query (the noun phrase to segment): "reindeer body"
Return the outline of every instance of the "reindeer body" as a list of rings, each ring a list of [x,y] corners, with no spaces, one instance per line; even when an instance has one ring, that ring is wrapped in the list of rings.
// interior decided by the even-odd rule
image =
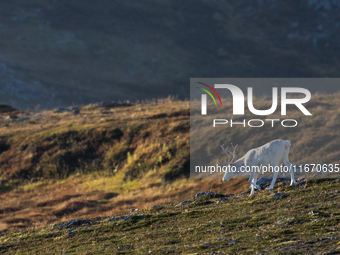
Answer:
[[[295,184],[294,174],[293,170],[292,165],[289,161],[288,157],[291,144],[289,141],[283,140],[274,140],[260,147],[249,150],[245,155],[233,163],[229,162],[230,167],[236,167],[236,172],[227,171],[221,181],[228,181],[231,179],[241,175],[250,175],[249,181],[251,184],[251,191],[250,195],[254,195],[254,188],[259,189],[260,187],[256,185],[257,179],[259,172],[250,172],[241,171],[241,167],[254,166],[272,166],[273,168],[277,166],[281,163],[288,167],[290,171],[291,179],[291,185]],[[278,175],[278,171],[274,171],[273,179],[270,186],[267,190],[273,189]],[[227,151],[235,157],[235,146],[234,149],[234,153],[232,153],[226,149],[222,148],[228,155]]]

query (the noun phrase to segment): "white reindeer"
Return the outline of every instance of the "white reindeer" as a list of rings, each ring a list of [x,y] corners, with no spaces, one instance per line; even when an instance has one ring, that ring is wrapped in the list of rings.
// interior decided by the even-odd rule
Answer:
[[[227,170],[221,181],[228,181],[240,175],[250,175],[249,181],[251,185],[251,191],[250,196],[254,194],[254,188],[259,189],[260,187],[256,185],[257,179],[259,172],[246,172],[244,167],[248,166],[272,166],[274,170],[276,166],[277,168],[281,162],[290,169],[291,182],[290,185],[296,184],[293,170],[292,165],[289,161],[288,156],[291,145],[290,141],[282,140],[274,140],[260,147],[249,150],[243,157],[239,159],[232,163],[235,157],[235,151],[237,146],[232,146],[234,150],[231,152],[227,146],[226,150],[222,144],[221,146],[223,151],[227,154],[229,159],[228,166],[231,166],[227,168],[232,170],[232,167],[236,167],[236,171],[234,172]],[[273,179],[269,188],[267,189],[269,190],[273,189],[278,175],[278,171],[274,171]],[[230,156],[233,158],[230,161]]]

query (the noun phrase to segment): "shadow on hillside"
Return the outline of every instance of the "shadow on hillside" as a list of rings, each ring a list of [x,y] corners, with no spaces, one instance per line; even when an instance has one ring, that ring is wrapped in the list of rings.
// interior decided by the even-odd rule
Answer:
[[[6,193],[11,191],[15,188],[13,186],[7,183],[4,183],[0,182],[0,194]]]

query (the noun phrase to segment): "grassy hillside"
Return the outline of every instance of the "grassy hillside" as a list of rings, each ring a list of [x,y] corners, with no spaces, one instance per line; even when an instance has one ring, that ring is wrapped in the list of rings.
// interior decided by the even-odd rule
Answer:
[[[87,219],[50,225],[42,228],[35,228],[8,234],[0,237],[1,246],[0,252],[10,254],[16,253],[27,254],[133,254],[141,253],[164,254],[174,253],[179,254],[246,254],[336,254],[340,252],[339,240],[340,214],[338,205],[340,201],[340,183],[336,180],[323,179],[300,182],[298,186],[291,187],[281,183],[279,191],[285,194],[278,198],[273,197],[274,192],[262,191],[249,198],[244,194],[233,196],[229,194],[223,203],[215,204],[220,198],[203,197],[188,205],[176,207],[172,205],[150,209],[145,209],[129,215],[124,214],[119,217],[112,215],[108,217]]]
[[[109,105],[105,106],[87,106],[80,109],[80,114],[76,115],[72,113],[73,107],[62,113],[54,111],[44,111],[31,114],[19,113],[20,118],[29,118],[24,121],[10,120],[0,115],[0,201],[0,230],[4,232],[49,224],[77,218],[104,216],[126,212],[133,208],[143,209],[158,204],[178,203],[199,193],[209,190],[220,193],[237,193],[247,190],[249,185],[245,179],[237,179],[223,184],[220,179],[193,179],[189,178],[189,101],[172,101],[168,99],[130,106]],[[228,142],[237,140],[239,144],[238,157],[251,148],[261,145],[271,140],[280,138],[289,139],[292,143],[289,159],[293,164],[306,163],[338,163],[340,153],[339,118],[339,94],[331,95],[314,95],[307,107],[314,115],[302,122],[300,126],[290,133],[282,135],[279,127],[269,129],[264,132],[247,128],[222,133],[211,153],[216,150],[217,159],[225,158],[219,147],[220,142]],[[299,112],[295,109],[289,109],[290,116],[298,118]],[[255,101],[266,106],[270,103],[269,99],[265,98]],[[204,140],[196,149],[207,145]]]
[[[128,107],[117,107],[113,105],[104,107],[89,106],[80,109],[80,115],[75,115],[69,111],[62,113],[46,111],[31,115],[24,114],[20,115],[30,118],[24,122],[7,120],[5,116],[1,117],[0,131],[1,135],[0,160],[1,186],[0,227],[2,231],[36,226],[87,215],[107,215],[113,213],[125,212],[132,208],[142,208],[158,203],[167,203],[181,200],[184,193],[193,195],[201,190],[222,186],[220,181],[212,180],[208,182],[200,180],[188,180],[189,148],[189,103],[185,101],[171,102],[171,100],[162,100],[165,102],[145,104]],[[238,186],[244,181],[236,179],[237,190],[243,190]]]

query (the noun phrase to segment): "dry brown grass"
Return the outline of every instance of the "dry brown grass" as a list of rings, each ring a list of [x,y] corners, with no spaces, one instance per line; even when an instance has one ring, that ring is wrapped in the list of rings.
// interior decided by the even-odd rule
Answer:
[[[92,217],[123,213],[132,208],[147,208],[157,204],[175,204],[191,197],[197,193],[209,190],[221,193],[237,193],[249,188],[246,179],[238,179],[224,184],[218,179],[190,179],[188,173],[189,151],[189,102],[167,100],[163,102],[145,103],[129,107],[96,107],[88,106],[81,108],[80,115],[50,111],[39,112],[30,116],[30,120],[23,122],[0,120],[1,149],[0,154],[0,231],[6,231],[44,225],[69,219]],[[339,163],[340,149],[339,123],[340,110],[339,94],[314,96],[307,106],[313,114],[311,118],[303,122],[296,131],[288,136],[281,137],[280,129],[271,129],[266,132],[253,134],[246,129],[223,134],[220,140],[229,141],[236,135],[240,141],[238,156],[262,141],[279,138],[289,139],[293,144],[290,155],[291,163],[304,163],[310,161],[321,163]],[[257,107],[268,107],[272,102],[268,99],[261,99],[255,103]],[[301,114],[293,109],[290,113],[291,118],[299,119]]]
[[[95,217],[113,215],[124,213],[133,208],[145,209],[157,204],[175,204],[181,202],[184,198],[192,197],[196,194],[203,191],[210,190],[221,193],[232,192],[241,192],[248,188],[249,184],[245,179],[237,179],[233,180],[227,184],[221,182],[220,179],[183,179],[168,185],[137,189],[135,191],[127,192],[112,196],[111,190],[104,190],[100,187],[92,192],[87,192],[81,188],[83,181],[78,178],[72,178],[62,183],[53,183],[24,192],[21,188],[1,195],[0,217],[0,231],[11,230],[40,226],[77,218]]]

